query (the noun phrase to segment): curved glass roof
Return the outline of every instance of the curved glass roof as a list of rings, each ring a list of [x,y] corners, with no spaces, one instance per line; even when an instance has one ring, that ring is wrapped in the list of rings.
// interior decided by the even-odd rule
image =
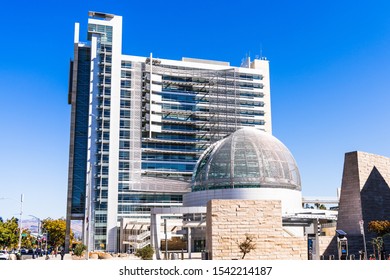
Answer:
[[[219,141],[208,148],[199,159],[195,167],[192,179],[192,191],[196,191],[216,189],[237,188],[284,188],[296,190],[301,190],[301,184],[299,171],[295,161],[292,155],[285,145],[276,138],[270,134],[252,127],[240,129],[226,138]]]

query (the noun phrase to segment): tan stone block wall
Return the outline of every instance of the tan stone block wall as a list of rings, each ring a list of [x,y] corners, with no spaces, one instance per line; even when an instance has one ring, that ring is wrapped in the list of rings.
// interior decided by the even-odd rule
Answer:
[[[371,220],[384,219],[390,211],[390,209],[386,208],[387,203],[383,203],[383,207],[378,207],[380,211],[372,210],[369,204],[372,202],[373,206],[378,205],[377,199],[387,199],[389,196],[389,190],[384,188],[380,189],[376,189],[383,179],[382,185],[390,186],[390,158],[378,155],[356,151],[345,154],[344,168],[343,173],[337,228],[342,229],[350,235],[360,235],[360,230],[359,221],[364,219],[365,227],[367,231],[367,225]],[[372,192],[366,193],[371,188],[375,188]],[[363,209],[364,203],[367,208]],[[383,210],[384,214],[379,212]],[[377,197],[374,196],[377,192]],[[362,198],[362,191],[364,192]]]
[[[360,189],[362,189],[364,185],[372,171],[375,166],[386,182],[390,183],[390,158],[378,155],[362,152],[357,152],[358,157],[359,173]]]
[[[326,251],[327,251],[330,245],[335,237],[336,236],[319,236],[319,245],[320,255],[326,255]]]
[[[303,237],[284,237],[283,234],[281,210],[281,202],[273,200],[212,200],[208,203],[207,210],[207,245],[210,256],[213,260],[220,260],[241,259],[242,254],[239,250],[238,244],[244,241],[246,234],[253,236],[257,248],[245,256],[245,259],[252,259],[256,260],[267,259],[296,260],[303,259],[307,259],[307,240]]]

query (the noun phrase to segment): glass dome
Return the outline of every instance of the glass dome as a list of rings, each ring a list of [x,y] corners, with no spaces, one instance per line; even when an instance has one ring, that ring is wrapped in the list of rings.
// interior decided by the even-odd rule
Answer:
[[[299,171],[295,161],[292,155],[285,145],[272,135],[263,131],[250,127],[252,128],[243,128],[210,146],[202,155],[195,166],[191,184],[193,192],[206,190],[219,189],[244,188],[280,188],[296,190],[301,190],[301,184]]]

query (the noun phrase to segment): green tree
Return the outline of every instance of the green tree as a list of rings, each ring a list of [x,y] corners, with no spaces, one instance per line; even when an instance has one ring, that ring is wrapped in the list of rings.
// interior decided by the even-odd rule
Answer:
[[[143,260],[151,260],[153,259],[154,249],[149,245],[143,248],[139,249],[136,250],[135,256],[139,257]]]
[[[17,219],[13,217],[9,220],[4,221],[0,222],[0,247],[3,248],[7,247],[9,249],[13,248],[17,248],[18,243],[19,233],[18,219]]]
[[[54,220],[50,218],[46,219],[42,221],[42,226],[43,232],[47,232],[48,236],[48,243],[49,245],[55,247],[53,248],[58,248],[59,246],[63,246],[65,242],[66,226],[66,220],[64,219],[58,219]],[[71,239],[73,239],[73,233],[71,233]]]
[[[23,229],[22,232],[21,247],[24,248],[32,248],[36,241],[36,238],[31,235],[30,231]]]
[[[368,223],[368,231],[373,232],[374,232],[378,235],[376,236],[382,236],[382,238],[385,234],[389,234],[390,232],[390,221],[386,220],[380,221],[381,220],[376,220]]]
[[[326,206],[324,204],[316,203],[315,204],[316,209],[323,210],[327,210]]]

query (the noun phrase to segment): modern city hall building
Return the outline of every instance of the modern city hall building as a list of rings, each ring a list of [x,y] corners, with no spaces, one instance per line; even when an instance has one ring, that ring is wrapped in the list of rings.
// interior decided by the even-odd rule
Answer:
[[[70,65],[70,72],[68,102],[71,106],[71,115],[67,215],[67,229],[66,248],[68,248],[71,220],[82,220],[84,224],[84,241],[91,250],[119,251],[118,227],[123,218],[133,220],[150,219],[150,208],[182,206],[182,196],[191,191],[190,182],[196,162],[208,147],[239,129],[250,126],[272,134],[270,97],[269,62],[264,59],[246,59],[240,67],[232,66],[226,62],[187,58],[176,60],[136,56],[122,54],[122,16],[103,13],[89,12],[87,42],[79,40],[79,23],[75,23],[74,48],[74,57]]]

